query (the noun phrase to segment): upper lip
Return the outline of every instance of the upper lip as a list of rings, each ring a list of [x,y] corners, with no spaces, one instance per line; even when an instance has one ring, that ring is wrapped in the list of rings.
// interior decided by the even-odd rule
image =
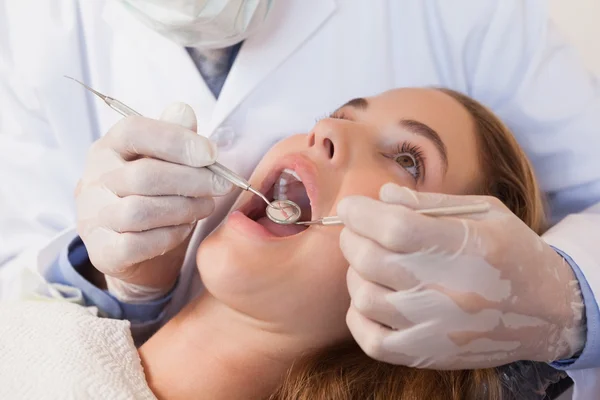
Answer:
[[[268,193],[284,170],[289,169],[294,170],[300,178],[305,187],[307,195],[310,201],[313,220],[318,214],[318,198],[319,194],[317,180],[317,165],[307,157],[300,154],[289,154],[278,161],[273,167],[262,182],[259,187],[260,192],[264,194]],[[246,215],[264,203],[258,196],[252,196],[252,198],[242,205],[239,210]]]

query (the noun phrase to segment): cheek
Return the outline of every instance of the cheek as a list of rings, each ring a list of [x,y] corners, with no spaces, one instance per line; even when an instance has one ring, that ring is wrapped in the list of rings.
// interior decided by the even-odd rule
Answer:
[[[344,180],[337,194],[335,202],[335,206],[345,197],[357,195],[378,199],[380,190],[383,185],[390,182],[416,190],[415,180],[409,174],[404,172],[393,165],[389,165],[383,160],[378,164],[356,168],[345,175]]]
[[[339,292],[338,286],[345,283],[345,276],[347,265],[339,247],[339,227],[312,227],[300,237],[277,243],[268,243],[260,248],[242,240],[238,240],[225,230],[219,230],[204,240],[197,253],[197,264],[205,286],[214,296],[243,297],[286,291],[290,295],[302,295],[308,293],[320,296],[326,293]]]
[[[300,262],[298,266],[301,270],[294,273],[302,282],[299,288],[297,301],[303,306],[297,310],[296,318],[306,321],[308,327],[317,328],[321,332],[320,339],[334,341],[346,339],[350,337],[345,321],[345,317],[350,303],[350,299],[347,288],[346,278],[348,264],[339,247],[339,234],[342,228],[336,227],[317,227],[322,231],[329,230],[327,237],[316,235],[307,243],[305,248],[299,249],[310,262]],[[335,236],[330,235],[330,231],[335,231]]]
[[[344,258],[339,247],[340,227],[312,227],[303,237],[277,243],[270,243],[259,249],[231,236],[225,231],[218,231],[205,240],[198,252],[197,260],[202,280],[208,291],[217,299],[235,309],[259,320],[272,322],[291,332],[313,337],[321,341],[330,341],[346,338],[347,332],[345,317],[350,301],[346,284],[347,262]]]
[[[286,276],[282,267],[286,259],[281,253],[270,250],[267,246],[257,248],[244,240],[221,228],[206,239],[198,249],[197,258],[197,263],[203,283],[209,292],[214,296],[227,303],[271,291]]]
[[[346,302],[347,291],[346,284],[346,275],[348,263],[344,257],[339,246],[339,235],[342,228],[338,227],[314,227],[322,231],[328,231],[326,235],[321,235],[315,234],[311,241],[307,243],[305,248],[299,250],[306,253],[306,259],[310,259],[311,261],[302,265],[303,273],[308,281],[307,287],[316,297],[317,301],[325,301],[325,305],[331,304],[334,308],[336,302]]]

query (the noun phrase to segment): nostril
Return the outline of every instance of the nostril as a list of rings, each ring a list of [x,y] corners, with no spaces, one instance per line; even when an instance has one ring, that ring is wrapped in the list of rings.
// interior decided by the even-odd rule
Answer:
[[[323,141],[323,143],[328,152],[330,160],[332,157],[333,159],[334,153],[334,145],[332,141],[330,139],[326,138]]]
[[[315,134],[313,133],[311,133],[308,138],[308,143],[309,147],[311,147],[315,145]]]

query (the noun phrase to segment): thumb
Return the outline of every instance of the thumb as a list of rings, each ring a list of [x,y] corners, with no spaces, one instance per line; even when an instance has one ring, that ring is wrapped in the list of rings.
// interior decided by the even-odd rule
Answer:
[[[415,210],[444,207],[460,206],[487,203],[486,199],[482,196],[466,195],[451,195],[439,193],[417,192],[406,187],[391,183],[387,183],[380,188],[380,200],[385,203],[402,205]]]
[[[175,102],[170,105],[165,109],[161,115],[160,120],[171,123],[179,125],[184,127],[195,132],[197,131],[197,119],[195,114],[192,108],[188,105],[184,103],[180,102]]]

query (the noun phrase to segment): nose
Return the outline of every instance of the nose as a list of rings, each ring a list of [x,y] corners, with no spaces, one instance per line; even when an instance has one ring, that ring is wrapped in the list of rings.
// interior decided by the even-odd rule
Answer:
[[[344,129],[340,121],[327,119],[319,122],[315,126],[312,131],[308,136],[308,145],[318,156],[327,160],[334,164],[341,164],[345,158],[346,148]]]

